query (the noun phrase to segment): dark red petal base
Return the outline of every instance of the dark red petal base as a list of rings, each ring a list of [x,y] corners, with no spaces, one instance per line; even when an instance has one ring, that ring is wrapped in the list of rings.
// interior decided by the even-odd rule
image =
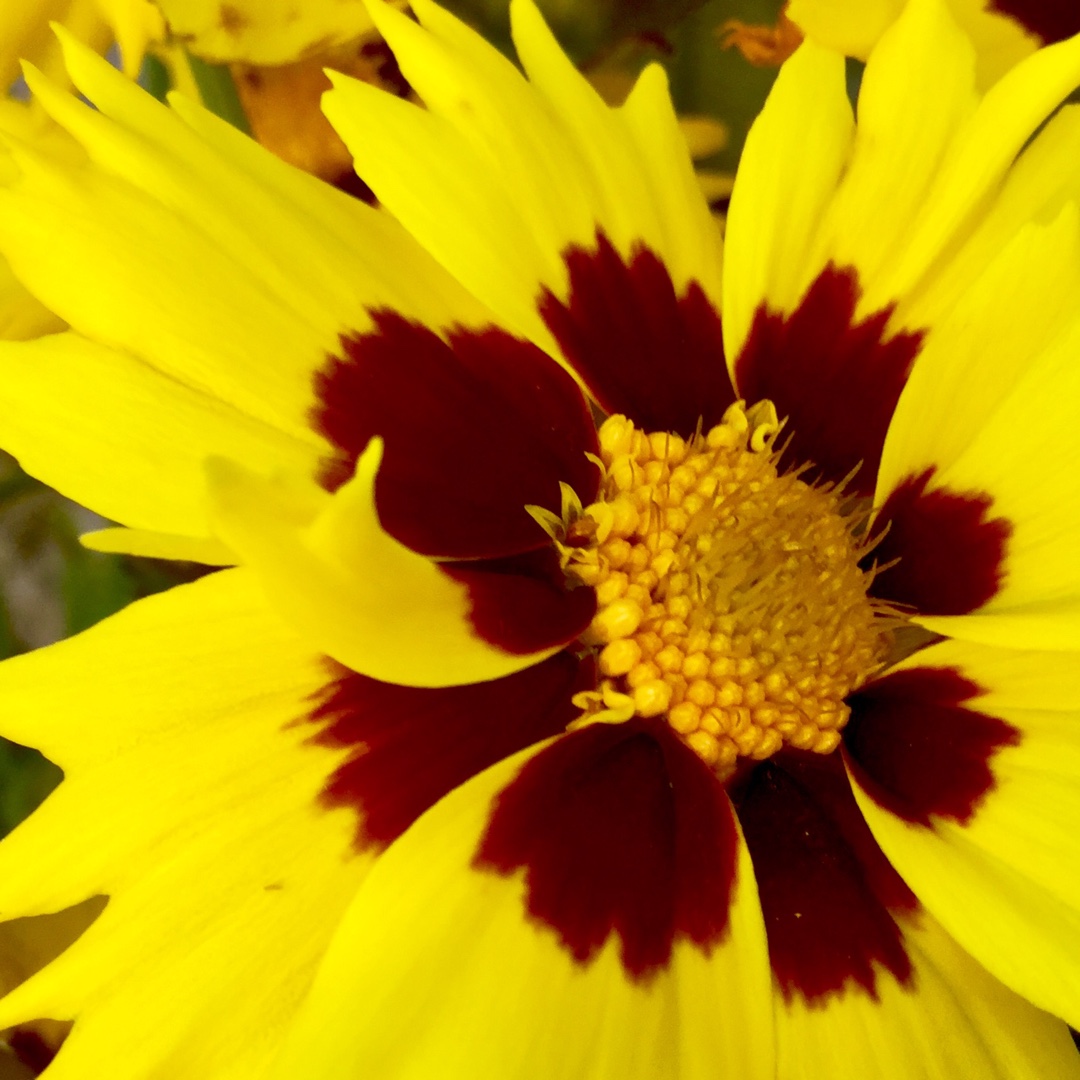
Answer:
[[[568,359],[605,412],[624,414],[644,430],[675,432],[687,438],[700,426],[706,430],[718,423],[734,398],[724,358],[720,316],[696,282],[679,296],[664,264],[655,252],[639,244],[626,264],[606,237],[598,231],[596,251],[573,246],[563,254],[570,276],[570,295],[565,304],[546,289],[539,300],[540,313]]]
[[[882,965],[903,984],[911,978],[911,966],[892,912],[913,911],[917,901],[876,844],[859,811],[839,756],[784,751],[753,769],[733,795],[754,868],[767,931],[770,959],[776,979],[787,1001],[798,994],[811,1003],[856,984],[876,996],[875,963]]]
[[[589,963],[612,933],[620,938],[622,963],[631,979],[646,980],[668,964],[675,940],[686,939],[707,953],[725,937],[737,864],[737,832],[729,800],[711,770],[661,723],[633,720],[621,725],[596,724],[563,737],[532,759],[498,797],[475,861],[476,868],[507,875],[524,868],[529,915],[551,929],[578,963]]]
[[[889,495],[874,525],[875,534],[884,535],[867,560],[882,566],[896,560],[895,565],[880,572],[871,586],[872,595],[923,615],[959,615],[972,612],[993,598],[1002,586],[1007,543],[1013,532],[1010,522],[1002,517],[989,517],[993,502],[991,495],[975,491],[956,492],[940,488],[930,492],[925,491],[935,471],[931,468],[916,477],[908,477]]]
[[[1080,7],[1075,0],[991,0],[986,6],[989,11],[1007,16],[1041,39],[1045,45],[1061,41],[1080,32]]]
[[[597,452],[595,428],[586,402],[573,378],[535,346],[498,329],[451,331],[448,342],[424,326],[387,311],[376,311],[371,333],[342,336],[342,356],[332,358],[315,379],[316,404],[311,424],[338,449],[321,478],[333,490],[351,475],[357,458],[374,435],[383,436],[386,449],[374,492],[381,523],[395,538],[423,555],[447,558],[490,558],[536,549],[549,541],[524,508],[529,503],[560,510],[560,481],[570,484],[585,504],[595,497],[599,483],[598,470],[584,455]]]
[[[565,729],[578,713],[571,703],[571,695],[595,685],[593,665],[564,652],[509,677],[484,683],[437,689],[410,688],[376,681],[327,662],[335,675],[309,719],[325,726],[315,740],[321,744],[355,751],[333,774],[323,795],[326,805],[353,807],[358,813],[357,850],[386,846],[397,838],[427,809],[453,789],[496,762]]]
[[[1002,747],[1016,745],[1020,739],[1020,731],[1003,721],[978,711],[965,704],[985,692],[976,684],[950,668],[914,668],[886,674],[848,698],[852,713],[844,732],[844,744],[854,773],[863,789],[881,806],[909,822],[930,826],[932,814],[966,824],[995,784],[990,760]]]
[[[859,494],[872,495],[887,429],[923,338],[919,333],[903,333],[884,339],[891,307],[855,324],[855,311],[861,292],[856,269],[829,266],[819,275],[796,310],[787,316],[759,307],[749,335],[734,367],[739,394],[751,403],[765,398],[773,401],[781,418],[787,418],[786,435],[790,438],[784,459],[788,466],[813,463],[809,477],[838,483],[858,468],[850,488]]]
[[[49,1045],[37,1031],[28,1027],[20,1027],[11,1031],[4,1040],[14,1058],[28,1070],[28,1075],[36,1077],[42,1074],[55,1058],[58,1051],[55,1047]]]
[[[597,606],[595,589],[585,587],[569,588],[555,549],[549,548],[501,559],[439,564],[446,574],[467,588],[470,606],[469,617],[476,633],[482,638],[507,652],[524,655],[568,644],[579,636],[591,622]]]

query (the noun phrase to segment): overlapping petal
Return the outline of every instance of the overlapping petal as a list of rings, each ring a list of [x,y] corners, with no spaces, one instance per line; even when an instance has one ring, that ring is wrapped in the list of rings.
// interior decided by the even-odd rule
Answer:
[[[4,245],[17,273],[79,332],[135,353],[174,377],[211,392],[292,433],[310,433],[304,418],[311,403],[311,379],[342,331],[367,329],[366,308],[383,305],[438,325],[475,318],[479,307],[385,216],[279,162],[222,123],[205,115],[200,126],[218,128],[213,145],[74,41],[66,42],[73,77],[101,111],[91,110],[31,74],[37,96],[87,149],[95,164],[75,181],[23,145],[16,154],[25,176],[17,189],[5,194]],[[60,223],[65,228],[68,272],[58,276],[48,257],[48,238]],[[171,292],[186,297],[183,306],[166,302]],[[145,235],[158,238],[152,246],[139,241]],[[124,297],[122,317],[116,298]]]
[[[861,290],[858,317],[898,308],[890,330],[925,328],[928,314],[916,301],[933,295],[955,261],[963,265],[965,287],[976,273],[962,251],[977,224],[999,211],[993,203],[1020,150],[1080,78],[1080,41],[1068,42],[1040,51],[983,96],[976,94],[971,71],[971,46],[939,0],[911,0],[870,57],[859,95],[859,125],[844,159],[851,126],[843,104],[843,71],[834,55],[831,61],[810,42],[786,67],[751,134],[729,216],[729,239],[749,265],[784,266],[798,253],[800,278],[769,280],[759,270],[756,290],[742,285],[729,275],[725,301],[728,353],[737,358],[758,304],[789,313],[826,265],[855,268]],[[1045,210],[1029,178],[1022,192],[1012,189],[1013,213],[992,233],[997,251],[982,247],[977,265],[983,265],[1012,238],[1013,230]],[[826,148],[807,181],[804,170],[796,167],[787,117],[814,116]],[[1042,185],[1074,182],[1076,171],[1060,158],[1056,170],[1039,173]],[[796,239],[767,223],[777,220],[789,222]],[[752,236],[764,241],[766,249],[749,258]],[[912,79],[911,63],[925,64],[924,76]],[[776,158],[794,163],[771,176]]]
[[[93,50],[103,53],[115,42],[119,47],[125,72],[133,78],[138,73],[147,44],[164,36],[164,26],[161,13],[151,0],[45,0],[38,3],[9,3],[0,12],[0,90],[6,94],[19,73],[19,60],[30,60],[63,82],[67,79],[64,62],[49,24],[59,23]]]
[[[570,621],[556,632],[554,641],[539,641],[533,648],[505,649],[482,638],[475,611],[482,602],[467,578],[452,574],[395,540],[379,524],[373,489],[383,450],[375,439],[358,461],[355,477],[331,496],[303,477],[273,483],[223,460],[211,462],[209,480],[211,512],[220,537],[259,575],[274,606],[324,652],[354,670],[381,680],[412,686],[458,685],[502,677],[544,659],[578,636],[593,614],[591,605],[575,620],[578,604],[570,593]],[[507,591],[499,588],[494,598],[497,604]],[[526,607],[523,618],[533,617]]]
[[[728,935],[707,957],[690,942],[677,942],[668,965],[640,983],[628,979],[614,933],[587,963],[578,962],[547,927],[525,916],[522,876],[502,877],[473,864],[496,796],[538,752],[532,749],[502,762],[456,790],[416,823],[380,860],[341,925],[274,1075],[319,1080],[355,1073],[403,1080],[461,1073],[489,1080],[518,1074],[570,1079],[584,1075],[693,1080],[728,1075],[766,1080],[774,1075],[771,1006],[763,930],[748,859],[741,845]],[[657,882],[657,889],[677,888],[676,882]]]
[[[318,470],[319,450],[310,440],[298,439],[216,398],[171,378],[133,356],[70,332],[46,336],[24,344],[0,343],[0,425],[5,445],[31,474],[59,484],[68,495],[127,526],[204,540],[209,538],[203,463],[208,455],[225,456],[248,465],[312,475]]]
[[[860,988],[811,1006],[796,998],[777,1007],[778,1074],[786,1080],[817,1080],[824,1075],[839,1080],[858,1080],[887,1071],[894,1076],[949,1080],[962,1075],[992,1080],[1038,1080],[1051,1076],[1065,1079],[1080,1076],[1080,1062],[1066,1025],[1004,987],[944,933],[931,917],[923,913],[904,921],[904,946],[912,961],[912,980],[904,986],[888,973],[880,972],[875,997]]]
[[[566,300],[570,284],[565,255],[569,248],[595,251],[599,231],[626,261],[640,243],[661,256],[680,295],[695,280],[715,302],[719,289],[718,234],[694,182],[693,171],[658,68],[645,74],[622,111],[609,108],[563,54],[534,7],[522,2],[511,6],[515,40],[529,81],[467,26],[429,2],[414,4],[421,26],[382,4],[371,5],[374,16],[427,109],[396,100],[353,80],[338,78],[323,107],[353,153],[359,174],[426,248],[517,331],[557,355],[558,348],[537,307],[543,288]]]
[[[111,897],[102,916],[62,957],[2,1000],[0,1027],[45,1016],[79,1021],[49,1073],[59,1078],[96,1075],[107,1060],[111,1074],[133,1080],[160,1072],[191,1078],[259,1073],[267,1067],[330,935],[369,861],[352,855],[353,816],[319,804],[320,793],[342,758],[342,750],[314,744],[312,726],[299,723],[328,675],[318,656],[272,615],[247,572],[229,571],[143,602],[69,642],[3,665],[0,690],[6,734],[41,746],[63,766],[66,779],[40,810],[7,840],[0,861],[0,914],[7,917],[53,911],[100,893]]]
[[[965,816],[942,801],[926,821],[907,820],[896,813],[897,803],[883,806],[879,770],[854,758],[855,792],[866,819],[885,852],[938,921],[995,976],[1031,1001],[1077,1024],[1080,981],[1073,959],[1080,944],[1080,881],[1075,830],[1076,716],[1080,703],[1080,680],[1074,655],[1001,649],[961,642],[941,642],[901,663],[900,672],[924,668],[952,671],[982,689],[967,707],[1016,729],[1013,745],[1001,745],[986,764],[990,782]],[[949,730],[962,718],[954,718],[939,732],[943,745],[953,737]],[[948,783],[962,784],[957,768]]]
[[[1041,46],[1060,40],[1080,31],[1080,17],[1069,4],[1048,0],[950,0],[950,12],[977,47],[979,82],[987,86]],[[865,59],[903,9],[904,0],[876,0],[857,2],[850,0],[790,0],[787,15],[813,40],[848,55]]]

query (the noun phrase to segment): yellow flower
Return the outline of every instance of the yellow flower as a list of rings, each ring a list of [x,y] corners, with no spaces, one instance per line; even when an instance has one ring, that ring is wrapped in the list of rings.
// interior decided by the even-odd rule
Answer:
[[[246,0],[156,0],[173,34],[201,57],[225,62],[238,60],[261,65],[281,64],[355,40],[371,30],[372,22],[363,3],[356,0]]]
[[[133,76],[138,73],[147,43],[161,39],[164,29],[160,12],[149,0],[38,0],[35,2],[14,2],[5,4],[0,12],[0,84],[6,93],[19,74],[19,62],[24,59],[31,60],[53,77],[63,78],[64,70],[59,48],[50,27],[53,22],[61,23],[80,40],[101,53],[115,43],[119,45],[126,73]]]
[[[949,10],[977,47],[979,84],[989,85],[1015,64],[1042,46],[1064,40],[1080,31],[1080,7],[1066,0],[948,0]],[[904,0],[789,0],[786,13],[808,36],[834,49],[865,59],[876,43],[904,8]]]
[[[73,329],[26,344],[0,343],[0,436],[27,469],[124,526],[93,537],[96,547],[202,561],[229,568],[140,603],[75,639],[0,666],[0,728],[59,762],[65,782],[0,848],[0,913],[15,918],[109,895],[104,913],[68,951],[0,1001],[0,1027],[45,1016],[76,1021],[49,1079],[584,1077],[642,1080],[997,1076],[1023,1080],[1080,1076],[1066,1023],[1080,1024],[1076,796],[1080,566],[1076,558],[1080,298],[1074,108],[1053,111],[1080,79],[1080,39],[1037,52],[982,96],[974,89],[970,45],[939,0],[912,0],[869,57],[855,125],[839,55],[807,42],[785,66],[749,140],[733,194],[724,262],[658,67],[646,70],[623,109],[607,108],[559,50],[530,0],[513,0],[521,72],[430,0],[413,0],[419,24],[378,2],[370,9],[427,109],[340,76],[324,107],[388,213],[361,204],[283,163],[183,99],[167,111],[73,41],[66,44],[70,74],[95,111],[31,73],[41,105],[87,149],[87,165],[62,165],[15,144],[20,179],[0,194],[0,246],[23,281]]]

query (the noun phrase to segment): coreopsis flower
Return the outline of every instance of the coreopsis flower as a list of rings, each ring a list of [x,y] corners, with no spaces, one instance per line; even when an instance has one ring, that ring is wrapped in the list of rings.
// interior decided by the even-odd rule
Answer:
[[[14,146],[21,177],[0,198],[0,249],[71,331],[0,349],[0,436],[29,470],[123,525],[90,541],[102,548],[198,560],[224,569],[132,607],[77,638],[0,665],[0,731],[41,748],[66,770],[59,790],[0,846],[0,913],[13,918],[108,895],[106,909],[75,945],[0,1002],[0,1026],[43,1016],[76,1021],[49,1078],[617,1077],[622,1078],[1077,1077],[1080,1067],[1064,1020],[1078,1024],[1076,795],[1080,562],[1074,558],[1080,315],[1074,108],[1054,109],[1080,79],[1080,40],[1040,50],[982,96],[973,87],[972,47],[938,0],[914,0],[869,56],[855,123],[839,54],[807,42],[786,65],[748,143],[732,199],[725,266],[658,68],[647,69],[622,109],[607,108],[562,54],[529,0],[512,5],[521,72],[430,0],[414,0],[419,24],[378,3],[374,17],[427,109],[340,76],[324,107],[384,207],[377,211],[286,165],[182,98],[168,111],[70,40],[70,75],[96,111],[30,73],[39,101],[88,151],[80,168]]]
[[[981,84],[989,85],[1017,62],[1043,46],[1065,40],[1080,31],[1080,7],[1068,0],[949,0],[950,11],[970,37],[977,50],[978,76]],[[785,12],[794,23],[815,40],[856,57],[865,58],[888,26],[892,24],[904,8],[903,0],[789,0]]]
[[[287,3],[278,0],[154,0],[165,16],[172,34],[201,56],[222,62],[242,61],[259,65],[290,64],[299,58],[352,42],[372,31],[372,22],[365,5],[357,0],[306,0],[302,3]]]
[[[150,0],[11,0],[0,10],[0,86],[6,95],[20,73],[19,64],[22,59],[32,60],[38,67],[59,79],[64,78],[64,67],[56,39],[50,30],[50,23],[59,22],[87,45],[103,53],[114,44],[118,45],[125,71],[133,77],[138,73],[146,46],[162,37],[164,28],[161,12]]]

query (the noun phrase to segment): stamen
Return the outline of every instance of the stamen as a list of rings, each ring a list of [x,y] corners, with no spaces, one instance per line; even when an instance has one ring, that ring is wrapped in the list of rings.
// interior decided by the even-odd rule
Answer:
[[[865,512],[849,511],[842,486],[813,486],[796,473],[779,474],[774,442],[781,426],[769,401],[730,407],[719,425],[688,440],[672,434],[640,431],[624,416],[611,416],[600,429],[602,483],[598,501],[551,527],[568,576],[597,590],[598,612],[580,644],[596,651],[601,685],[574,698],[583,714],[575,724],[663,716],[682,740],[726,778],[741,758],[763,760],[785,745],[826,754],[836,748],[849,711],[843,700],[881,666],[888,644],[883,614],[866,595],[871,575],[859,568]]]

